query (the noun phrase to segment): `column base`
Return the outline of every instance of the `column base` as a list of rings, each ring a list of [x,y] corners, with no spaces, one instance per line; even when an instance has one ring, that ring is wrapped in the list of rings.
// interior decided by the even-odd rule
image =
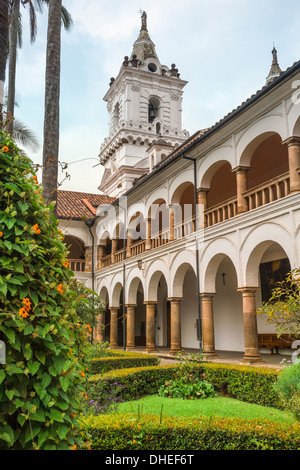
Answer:
[[[154,347],[146,347],[144,351],[145,353],[149,353],[150,354],[154,352],[157,352],[157,349]]]
[[[249,356],[245,355],[242,360],[243,363],[246,364],[260,363],[265,362],[259,355],[251,356]]]
[[[211,351],[209,352],[203,351],[203,354],[205,358],[210,359],[217,358],[219,357],[217,353],[215,351]]]
[[[175,356],[183,350],[180,348],[176,349],[178,348],[175,349],[170,349],[168,353],[168,355],[173,356]]]
[[[128,351],[135,350],[135,346],[126,346],[126,351]]]

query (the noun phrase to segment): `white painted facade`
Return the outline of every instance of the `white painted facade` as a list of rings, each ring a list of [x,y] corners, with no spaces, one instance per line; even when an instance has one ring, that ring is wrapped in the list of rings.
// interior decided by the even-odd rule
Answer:
[[[108,238],[112,241],[118,237],[116,227],[122,225],[122,214],[118,214],[118,200],[116,204],[117,219],[111,220],[98,216],[92,228],[95,241],[94,278],[96,291],[106,300],[109,309],[119,309],[120,317],[123,291],[126,306],[134,306],[134,334],[137,342],[147,345],[147,337],[154,332],[156,346],[173,346],[175,334],[172,325],[176,300],[180,299],[180,322],[176,316],[177,334],[180,329],[180,346],[184,348],[199,348],[198,323],[200,302],[200,319],[205,327],[202,333],[213,332],[214,350],[219,351],[246,351],[249,338],[256,330],[258,334],[275,332],[274,327],[261,316],[251,316],[251,329],[248,325],[245,292],[255,292],[255,307],[262,303],[260,267],[263,263],[288,260],[291,270],[300,266],[300,105],[297,93],[300,76],[300,63],[296,64],[213,127],[182,144],[174,137],[175,122],[180,122],[182,81],[173,81],[167,76],[149,75],[146,62],[142,71],[123,66],[106,97],[111,115],[111,134],[103,145],[100,155],[107,170],[101,188],[111,188],[116,195],[118,186],[126,200],[128,225],[138,211],[146,227],[152,205],[164,203],[169,224],[161,228],[158,241],[130,240],[127,231],[126,256],[116,243],[108,254],[104,252]],[[163,129],[169,128],[173,149],[170,160],[153,168],[140,142],[151,144],[152,132],[146,130],[146,107],[152,94],[160,98],[162,105],[162,116],[170,116],[160,120]],[[184,225],[185,235],[181,237],[171,221],[170,210],[176,204],[187,204],[193,209],[194,173],[193,162],[184,158],[182,154],[196,160],[196,170],[198,228],[195,232],[195,213],[191,211]],[[203,295],[212,297],[212,324],[208,327],[201,316],[204,304],[197,300],[197,283],[201,299]],[[150,172],[144,180],[133,186],[128,175],[133,177],[141,161]],[[87,247],[92,243],[84,223],[82,227],[68,226],[68,233],[82,237]],[[149,331],[150,314],[145,305],[150,302],[155,303],[155,322]],[[123,139],[123,144],[110,155],[108,149]],[[114,108],[119,104],[119,122],[114,124]],[[116,177],[113,182],[112,171],[114,164]],[[196,241],[198,248],[198,267],[197,271]],[[181,123],[177,128],[182,139]],[[239,172],[244,172],[243,180],[239,179]],[[239,203],[244,203],[244,210],[239,209]],[[213,196],[220,201],[214,205]],[[123,91],[116,94],[116,86]],[[179,97],[175,101],[170,92]]]

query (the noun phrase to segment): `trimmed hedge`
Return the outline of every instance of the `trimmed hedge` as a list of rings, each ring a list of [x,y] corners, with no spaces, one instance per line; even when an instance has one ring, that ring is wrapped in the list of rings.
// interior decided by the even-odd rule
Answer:
[[[103,357],[95,358],[91,361],[90,368],[92,374],[101,374],[106,372],[112,370],[127,368],[133,368],[145,366],[155,366],[159,364],[159,359],[157,356],[153,356],[144,354],[133,353],[126,351],[119,351],[111,350],[107,356]]]
[[[228,365],[204,363],[202,364],[193,366],[192,370],[194,377],[203,377],[203,372],[205,375],[205,379],[213,385],[216,390],[223,394],[228,394],[233,397],[241,400],[262,405],[283,408],[283,405],[273,386],[277,380],[278,374],[277,370],[265,368],[256,368],[249,366]],[[126,386],[124,399],[135,399],[143,395],[157,393],[158,389],[167,381],[175,378],[180,369],[180,365],[158,366],[123,369],[108,372],[102,375],[95,375],[90,378],[88,382],[97,384],[98,390],[109,390],[110,384],[115,382]]]
[[[247,420],[211,417],[207,418],[160,417],[155,415],[143,415],[138,419],[133,419],[132,415],[113,414],[83,419],[82,436],[84,440],[88,439],[92,450],[191,450],[300,450],[300,424],[289,424],[285,425],[263,420]]]

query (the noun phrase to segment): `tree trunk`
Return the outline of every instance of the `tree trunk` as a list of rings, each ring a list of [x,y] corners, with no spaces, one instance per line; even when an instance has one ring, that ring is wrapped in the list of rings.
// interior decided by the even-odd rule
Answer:
[[[0,128],[1,126],[2,118],[3,118],[2,114],[4,99],[4,91],[5,77],[6,67],[8,52],[8,18],[9,0],[1,0],[0,3]]]
[[[10,28],[9,60],[8,86],[8,92],[7,113],[9,121],[8,130],[11,135],[13,135],[13,119],[14,115],[15,95],[16,68],[17,54],[17,41],[18,31],[17,31],[20,9],[20,0],[14,0],[12,7],[12,12]]]
[[[47,47],[46,66],[45,91],[44,139],[43,150],[43,172],[42,176],[43,194],[44,199],[48,202],[57,201],[58,158],[59,150],[59,113],[60,91],[60,63],[61,41],[61,14],[62,0],[49,0],[48,21]]]

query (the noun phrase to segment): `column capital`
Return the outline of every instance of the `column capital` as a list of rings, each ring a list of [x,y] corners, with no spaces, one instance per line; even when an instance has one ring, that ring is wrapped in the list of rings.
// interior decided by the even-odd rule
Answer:
[[[120,307],[110,306],[107,308],[112,311],[115,310],[119,310]]]
[[[145,304],[143,305],[157,305],[157,301],[151,301],[150,300],[142,302]]]
[[[282,144],[285,145],[289,146],[292,145],[298,145],[300,148],[300,137],[296,136],[292,136],[282,141]]]
[[[199,294],[201,299],[208,298],[212,299],[214,297],[216,293],[201,293]]]
[[[137,304],[125,304],[126,309],[128,307],[129,308],[133,308],[137,307]]]
[[[197,190],[197,194],[202,193],[200,192],[204,193],[208,193],[210,190],[210,188],[202,187],[198,187]]]
[[[249,166],[241,165],[238,166],[232,169],[232,172],[236,173],[240,173],[243,172],[243,173],[247,172],[250,168]]]
[[[167,301],[175,302],[179,302],[183,300],[183,298],[181,297],[169,297],[168,296]]]
[[[251,287],[253,286],[244,286],[246,287],[241,287],[237,288],[237,291],[242,293],[243,294],[255,294],[256,291],[259,290],[259,287],[255,286]]]

